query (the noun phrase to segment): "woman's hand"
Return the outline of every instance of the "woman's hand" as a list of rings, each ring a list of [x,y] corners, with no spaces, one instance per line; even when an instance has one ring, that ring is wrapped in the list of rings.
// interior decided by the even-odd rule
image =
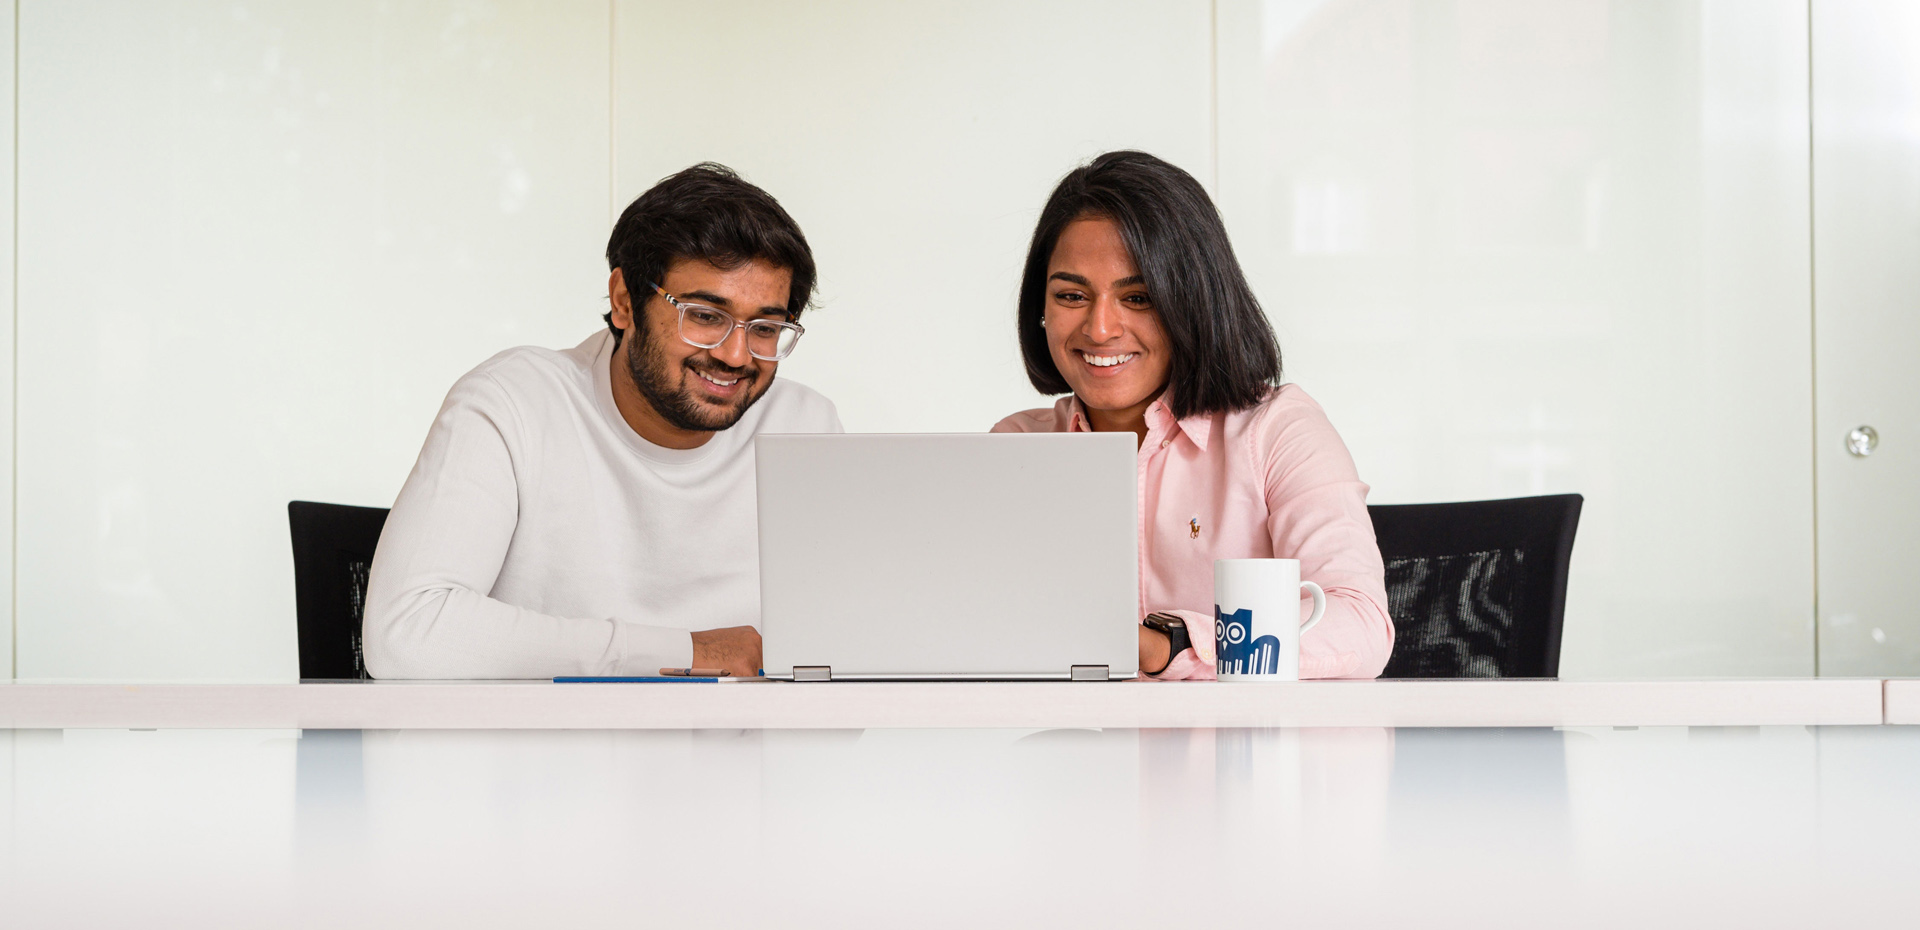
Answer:
[[[1170,641],[1167,635],[1144,625],[1139,625],[1139,668],[1143,674],[1156,674],[1166,669],[1173,657],[1170,653]]]

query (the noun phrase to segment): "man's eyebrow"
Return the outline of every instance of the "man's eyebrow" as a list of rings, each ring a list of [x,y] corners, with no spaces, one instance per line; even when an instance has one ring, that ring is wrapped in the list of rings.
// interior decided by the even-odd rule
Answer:
[[[711,292],[703,291],[688,291],[675,296],[684,301],[692,301],[711,304],[723,308],[731,307],[731,303],[727,298]]]
[[[733,306],[729,299],[715,293],[702,290],[693,290],[674,296],[684,302],[694,302],[711,305],[723,309],[729,309]],[[755,319],[772,315],[776,315],[785,320],[792,320],[786,306],[767,305],[755,312]]]

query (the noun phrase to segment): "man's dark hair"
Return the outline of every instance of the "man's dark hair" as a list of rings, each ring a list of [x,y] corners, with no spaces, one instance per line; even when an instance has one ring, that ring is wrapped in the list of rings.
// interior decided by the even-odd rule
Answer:
[[[1201,185],[1184,170],[1142,151],[1117,151],[1104,154],[1067,175],[1055,189],[1042,212],[1026,260],[1017,311],[1017,330],[1029,380],[1044,395],[1070,392],[1049,351],[1043,321],[1049,262],[1062,231],[1075,220],[1097,216],[1114,222],[1141,275],[1171,346],[1167,400],[1174,417],[1244,409],[1258,404],[1282,374],[1279,344],[1235,257],[1219,213]]]
[[[621,269],[637,318],[653,293],[648,282],[660,282],[674,260],[699,259],[728,270],[758,258],[792,273],[786,315],[795,321],[810,302],[817,274],[811,250],[799,227],[774,198],[724,165],[704,161],[661,180],[629,205],[614,226],[606,251],[610,269]],[[610,312],[604,317],[617,342],[622,333],[613,326]]]

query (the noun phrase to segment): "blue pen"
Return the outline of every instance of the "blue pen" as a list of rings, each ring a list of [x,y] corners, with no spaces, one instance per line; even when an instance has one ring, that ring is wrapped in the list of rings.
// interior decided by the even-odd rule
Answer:
[[[717,683],[722,679],[714,677],[657,676],[558,676],[551,680],[556,683]]]

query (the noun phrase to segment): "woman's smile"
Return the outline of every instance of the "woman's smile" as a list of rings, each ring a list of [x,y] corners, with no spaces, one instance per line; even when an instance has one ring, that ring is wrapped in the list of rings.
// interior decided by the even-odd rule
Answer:
[[[1120,353],[1107,350],[1097,353],[1084,350],[1073,350],[1087,369],[1087,374],[1098,379],[1118,378],[1128,374],[1128,366],[1141,356],[1139,352]]]

